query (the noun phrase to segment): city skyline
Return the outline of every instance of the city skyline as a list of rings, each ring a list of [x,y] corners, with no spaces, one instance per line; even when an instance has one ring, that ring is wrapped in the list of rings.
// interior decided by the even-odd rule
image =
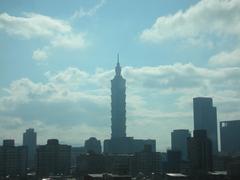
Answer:
[[[137,138],[151,138],[157,140],[156,144],[159,151],[164,151],[171,146],[171,132],[175,129],[186,129],[193,130],[193,118],[192,97],[212,97],[218,110],[218,127],[220,121],[239,119],[240,115],[239,109],[240,105],[239,84],[240,69],[239,46],[240,29],[238,25],[240,3],[236,1],[190,1],[185,0],[180,3],[175,0],[164,2],[155,0],[150,2],[128,1],[93,0],[88,2],[80,1],[74,1],[71,5],[62,0],[53,12],[55,2],[20,1],[16,3],[3,1],[0,6],[0,35],[2,52],[0,56],[1,61],[0,68],[0,142],[4,139],[15,139],[16,144],[21,144],[22,140],[21,135],[27,128],[34,128],[38,134],[38,144],[44,144],[48,138],[57,138],[63,143],[80,146],[90,137],[96,137],[101,140],[110,138],[111,132],[111,98],[110,81],[114,75],[114,67],[117,60],[116,56],[119,51],[123,77],[126,79],[126,103],[127,135]]]

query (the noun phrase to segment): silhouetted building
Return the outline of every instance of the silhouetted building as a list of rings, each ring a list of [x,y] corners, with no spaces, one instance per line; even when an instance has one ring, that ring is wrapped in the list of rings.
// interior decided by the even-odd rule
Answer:
[[[99,154],[102,152],[101,147],[101,141],[96,139],[95,137],[93,137],[89,138],[89,139],[85,141],[85,145],[84,146],[87,152],[93,152]]]
[[[72,147],[71,150],[71,165],[72,167],[76,167],[76,161],[77,157],[81,155],[82,154],[86,154],[87,153],[87,149],[86,151],[85,147]]]
[[[188,153],[190,164],[191,173],[195,175],[200,175],[198,176],[204,175],[209,171],[213,170],[212,169],[212,161],[213,163],[212,154],[212,148],[211,141],[208,139],[206,130],[194,130],[194,134],[193,137],[189,138],[188,139]]]
[[[180,172],[181,160],[181,152],[177,150],[168,150],[167,153],[167,172],[172,173],[178,173]]]
[[[122,175],[131,174],[132,170],[132,164],[133,155],[119,154],[100,154],[89,153],[85,154],[81,154],[81,155],[77,157],[77,165],[76,174],[80,177],[82,177],[88,174],[97,174],[106,172],[109,173],[118,174]]]
[[[133,175],[137,175],[139,172],[143,173],[143,174],[148,176],[159,171],[160,169],[160,152],[153,152],[150,145],[145,145],[144,150],[145,151],[135,153],[134,158],[132,164],[132,173]]]
[[[176,151],[180,151],[181,153],[182,158],[183,160],[187,160],[187,138],[190,137],[191,137],[191,135],[189,131],[190,130],[184,129],[176,129],[178,130],[174,130],[171,134],[171,149]]]
[[[76,173],[78,177],[83,177],[87,175],[88,174],[95,174],[104,173],[106,168],[105,167],[105,158],[103,154],[88,153],[86,154],[81,154],[81,155],[77,157],[76,165]]]
[[[15,146],[14,144],[14,140],[3,140],[3,146],[0,146],[0,177],[4,177],[8,176],[12,177],[17,176],[24,176],[26,175],[27,161],[27,148],[23,146]]]
[[[134,148],[133,152],[135,153],[136,152],[140,152],[145,150],[145,146],[148,145],[152,146],[151,147],[151,151],[154,152],[156,152],[156,140],[152,139],[133,139],[133,147],[134,145],[133,149]]]
[[[49,139],[46,145],[41,145],[37,147],[37,175],[40,177],[52,175],[66,175],[70,174],[71,152],[71,146],[67,145],[60,145],[57,139]]]
[[[136,152],[140,152],[144,150],[144,146],[146,145],[150,145],[152,147],[152,151],[155,152],[156,150],[156,140],[148,139],[145,140],[141,139],[135,139],[132,137],[125,137],[123,138],[116,138],[108,140],[104,140],[104,153],[123,154],[132,154]]]
[[[27,167],[33,169],[35,165],[36,153],[37,139],[37,135],[35,131],[34,133],[34,129],[30,128],[31,129],[27,129],[25,133],[23,133],[23,146],[26,146],[28,150],[28,162]]]
[[[236,156],[238,157],[233,157],[229,163],[228,164],[227,173],[231,180],[239,180],[240,178],[240,156]]]
[[[218,151],[217,129],[217,116],[216,107],[213,107],[213,105],[212,98],[204,97],[195,97],[197,98],[193,98],[193,102],[194,118],[194,130],[200,130],[204,129],[207,131],[207,135],[211,141],[212,143],[212,150],[215,155]]]
[[[105,161],[106,167],[105,171],[110,173],[117,174],[121,175],[132,174],[132,170],[133,166],[132,161],[134,157],[133,155],[121,154],[111,154],[109,155],[105,155]]]
[[[221,151],[225,153],[231,153],[233,154],[237,152],[240,152],[240,139],[239,141],[240,135],[240,120],[234,120],[232,121],[224,121],[220,122],[220,131],[221,147]]]

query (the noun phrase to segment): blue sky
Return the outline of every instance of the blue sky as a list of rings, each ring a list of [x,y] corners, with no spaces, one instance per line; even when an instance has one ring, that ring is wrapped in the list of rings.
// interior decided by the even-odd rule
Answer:
[[[0,139],[9,138],[15,138],[17,143],[22,143],[21,134],[26,128],[34,127],[38,133],[38,143],[43,144],[49,138],[59,138],[61,142],[78,146],[83,144],[84,140],[91,136],[95,136],[102,140],[110,137],[110,81],[113,76],[117,53],[120,53],[120,62],[123,68],[123,74],[127,81],[127,134],[136,138],[152,138],[157,139],[157,149],[163,151],[170,146],[170,134],[173,129],[185,128],[192,130],[193,123],[192,112],[192,98],[196,96],[211,96],[218,109],[218,121],[226,120],[239,119],[240,95],[239,77],[240,73],[240,47],[239,43],[240,33],[240,2],[236,0],[215,0],[207,1],[171,0],[167,1],[155,0],[148,1],[138,0],[108,0],[68,1],[64,0],[44,1],[12,1],[2,0],[0,4],[0,91]]]

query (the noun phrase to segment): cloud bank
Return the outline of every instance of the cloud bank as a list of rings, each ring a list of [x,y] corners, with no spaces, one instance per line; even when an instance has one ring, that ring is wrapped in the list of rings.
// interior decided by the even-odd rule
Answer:
[[[0,127],[4,138],[11,134],[21,142],[19,135],[28,127],[34,127],[39,133],[39,143],[45,143],[48,138],[58,138],[63,142],[71,144],[82,144],[84,140],[91,136],[95,136],[103,140],[110,137],[110,81],[114,74],[114,70],[97,70],[92,74],[73,67],[70,67],[62,71],[55,73],[49,72],[45,72],[46,82],[34,82],[27,78],[20,79],[12,82],[9,86],[1,90],[0,107]],[[236,119],[240,115],[238,109],[240,100],[239,85],[240,68],[236,67],[220,68],[206,68],[198,67],[192,64],[182,64],[179,63],[171,65],[163,65],[155,67],[144,67],[140,68],[128,67],[123,68],[123,75],[127,81],[127,135],[139,138],[152,138],[157,139],[158,147],[161,151],[170,146],[169,141],[167,138],[172,130],[178,128],[186,128],[191,130],[193,122],[192,113],[192,98],[196,96],[208,96],[213,97],[214,103],[218,108],[218,116],[220,120]],[[151,132],[146,130],[146,126],[150,128]],[[144,135],[140,132],[147,132]],[[16,129],[12,128],[14,125]]]

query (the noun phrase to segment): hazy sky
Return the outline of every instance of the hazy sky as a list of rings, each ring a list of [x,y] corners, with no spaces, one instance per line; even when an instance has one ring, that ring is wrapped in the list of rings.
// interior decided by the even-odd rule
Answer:
[[[110,137],[110,118],[111,114],[110,103],[110,81],[114,75],[117,53],[120,53],[120,62],[123,68],[123,75],[127,81],[127,135],[145,139],[150,138],[157,139],[157,149],[163,151],[170,146],[170,134],[173,129],[193,129],[192,104],[192,98],[198,96],[211,96],[218,110],[218,121],[240,119],[240,4],[239,0],[142,0],[41,0],[20,0],[16,1],[0,0],[0,127],[0,140],[7,138],[14,138],[18,144],[22,143],[22,133],[27,128],[34,127],[38,134],[38,143],[43,144],[50,138],[57,138],[63,143],[79,146],[89,137],[94,136],[102,140]]]

